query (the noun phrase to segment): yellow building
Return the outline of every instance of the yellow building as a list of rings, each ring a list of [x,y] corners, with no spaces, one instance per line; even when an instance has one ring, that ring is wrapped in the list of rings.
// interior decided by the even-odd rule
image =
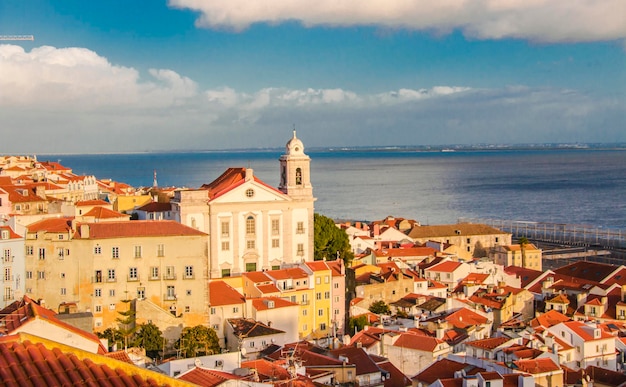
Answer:
[[[531,243],[528,243],[523,246],[516,244],[496,246],[493,255],[494,262],[505,267],[510,266],[517,266],[535,270],[542,271],[542,250]]]
[[[39,221],[27,227],[26,240],[26,294],[35,299],[44,299],[47,307],[54,309],[65,303],[75,305],[78,312],[92,312],[94,316],[94,330],[98,331],[117,326],[118,311],[127,310],[129,305],[122,300],[135,300],[143,306],[138,310],[137,321],[151,320],[171,324],[171,318],[176,318],[176,325],[191,326],[208,322],[208,275],[206,234],[172,221],[131,221],[75,224],[70,218],[56,218]]]

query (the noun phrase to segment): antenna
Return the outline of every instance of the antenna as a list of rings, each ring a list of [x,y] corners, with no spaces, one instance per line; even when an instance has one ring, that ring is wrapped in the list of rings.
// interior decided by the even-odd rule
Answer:
[[[34,41],[34,36],[32,35],[0,35],[0,41]]]

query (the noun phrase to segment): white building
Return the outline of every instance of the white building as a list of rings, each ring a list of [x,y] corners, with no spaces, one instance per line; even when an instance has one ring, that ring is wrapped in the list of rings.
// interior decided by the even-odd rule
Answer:
[[[3,308],[15,301],[21,299],[25,292],[24,277],[25,271],[24,242],[24,238],[17,234],[8,226],[0,226],[0,253],[2,254],[0,264],[2,268],[1,276],[2,284],[2,298],[0,301],[0,308]]]
[[[287,142],[285,154],[280,157],[280,183],[278,188],[271,187],[256,177],[251,168],[230,168],[214,181],[196,190],[177,191],[171,201],[173,213],[177,221],[209,234],[210,278],[227,277],[250,271],[277,269],[284,263],[295,263],[313,260],[314,210],[314,200],[310,178],[310,159],[304,152],[304,147],[293,131],[295,135]]]
[[[573,357],[562,359],[562,364],[575,370],[583,369],[590,365],[616,371],[617,365],[617,360],[615,342],[616,338],[610,334],[604,331],[594,323],[586,323],[579,321],[569,321],[560,323],[547,329],[558,338],[576,349]]]

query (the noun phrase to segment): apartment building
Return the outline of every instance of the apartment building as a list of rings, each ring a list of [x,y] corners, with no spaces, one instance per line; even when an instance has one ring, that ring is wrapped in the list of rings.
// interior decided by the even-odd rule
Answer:
[[[77,223],[71,218],[52,218],[34,223],[27,227],[25,246],[25,292],[32,299],[43,299],[47,307],[56,309],[61,305],[70,304],[75,305],[77,311],[92,312],[94,317],[94,330],[99,331],[117,325],[118,311],[125,310],[129,307],[124,301],[135,299],[152,304],[154,308],[144,308],[140,310],[172,315],[184,326],[208,323],[208,278],[206,234],[172,221],[133,221],[90,223]],[[142,316],[138,314],[136,319],[153,320],[150,316]],[[163,320],[154,315],[154,320]]]

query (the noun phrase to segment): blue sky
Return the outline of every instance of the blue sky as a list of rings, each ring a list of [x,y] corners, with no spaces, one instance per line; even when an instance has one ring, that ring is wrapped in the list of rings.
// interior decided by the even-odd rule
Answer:
[[[626,1],[589,2],[585,0],[443,0],[436,2],[421,0],[326,1],[272,0],[257,3],[244,0],[96,1],[3,0],[0,4],[0,35],[33,34],[35,41],[0,41],[0,113],[3,117],[0,153],[105,152],[184,149],[214,149],[283,146],[294,124],[307,146],[478,144],[562,142],[626,142]]]

